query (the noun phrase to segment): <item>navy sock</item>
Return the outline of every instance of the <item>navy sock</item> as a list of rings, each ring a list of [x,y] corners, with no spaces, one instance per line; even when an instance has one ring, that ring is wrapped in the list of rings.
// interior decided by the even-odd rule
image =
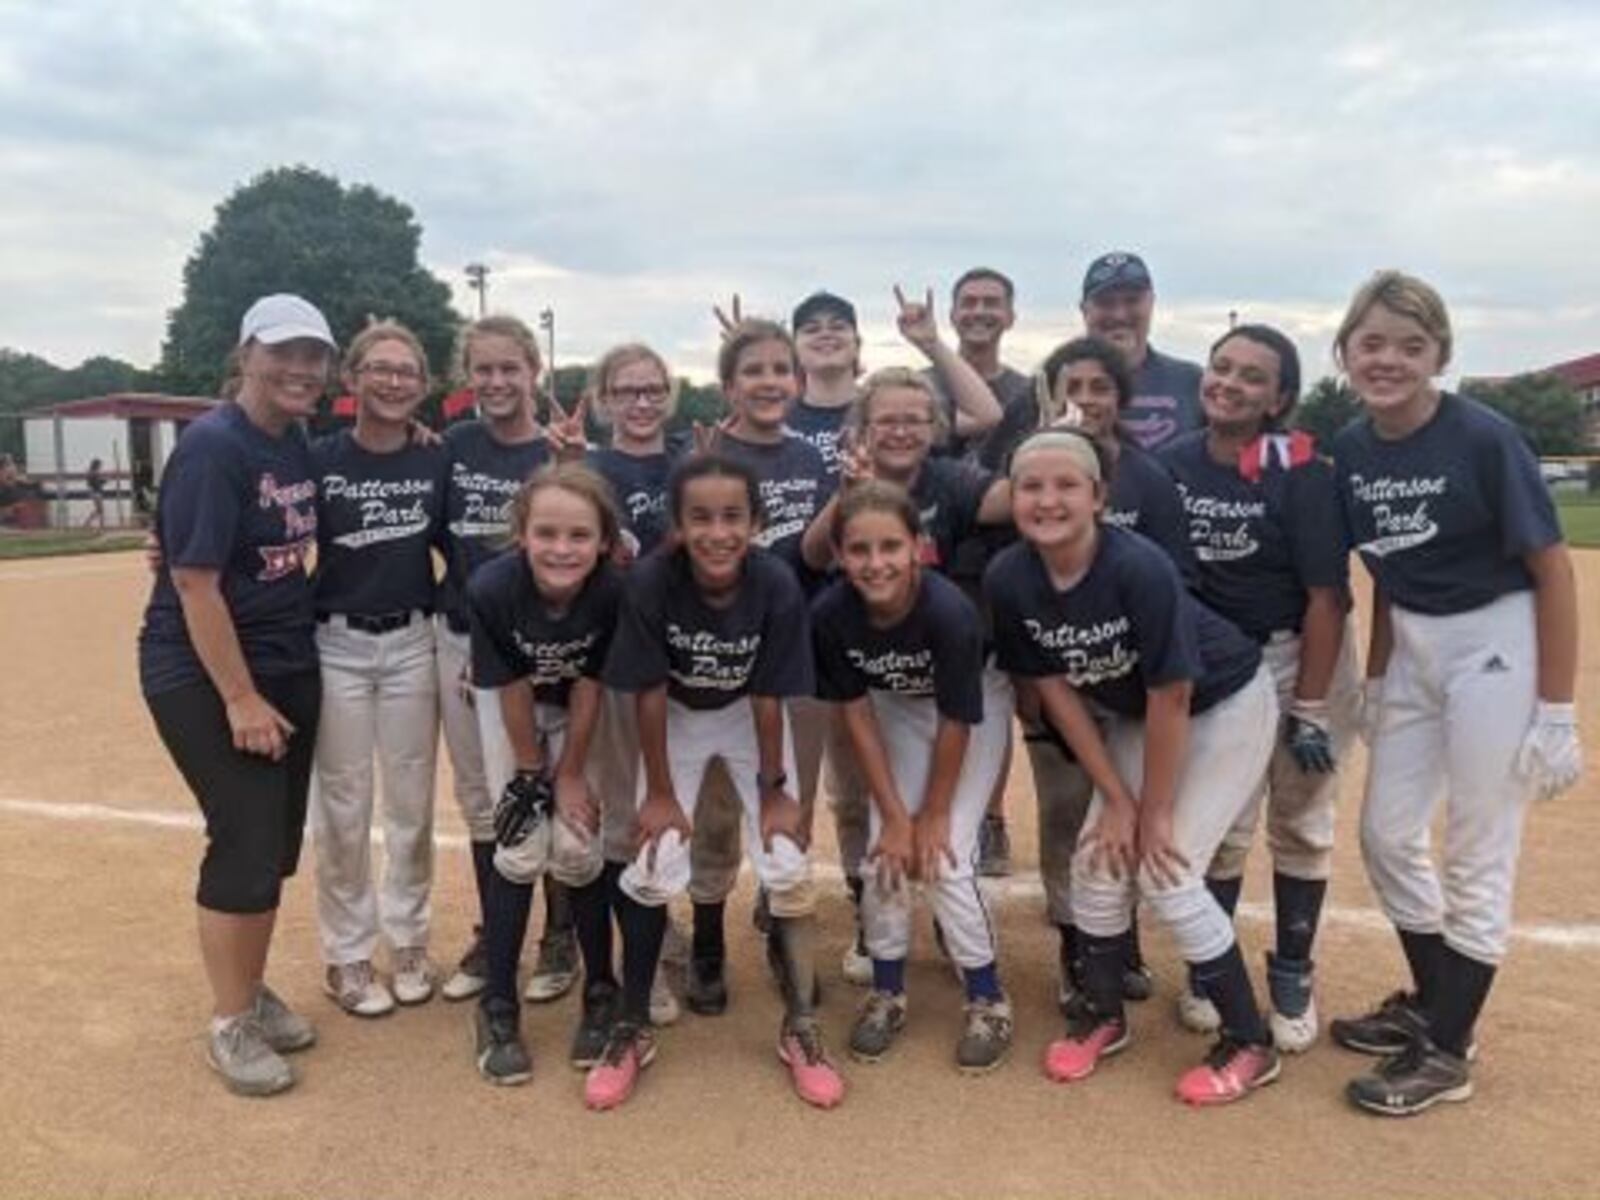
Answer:
[[[1057,926],[1060,941],[1059,950],[1059,963],[1065,981],[1074,988],[1082,988],[1082,965],[1079,932],[1074,924],[1061,924]]]
[[[702,904],[697,902],[693,906],[692,956],[695,960],[721,965],[725,960],[724,902]]]
[[[618,903],[618,919],[622,930],[623,952],[623,1016],[642,1025],[648,1023],[650,994],[667,925],[668,913],[666,905],[644,906],[623,893]]]
[[[1486,1001],[1496,974],[1496,967],[1462,954],[1447,945],[1442,945],[1436,968],[1437,985],[1426,1009],[1430,1037],[1437,1046],[1459,1057],[1465,1057],[1466,1048],[1472,1038],[1472,1031]]]
[[[1191,979],[1201,994],[1212,1001],[1221,1018],[1223,1034],[1235,1042],[1249,1044],[1267,1044],[1269,1038],[1239,947],[1236,941],[1225,953],[1211,960],[1191,964]]]
[[[1234,919],[1242,891],[1243,881],[1242,877],[1233,879],[1207,879],[1205,883],[1208,890],[1227,914],[1230,920]]]
[[[996,963],[992,962],[977,968],[963,969],[967,1000],[999,1000],[1004,996],[999,982]]]
[[[1442,934],[1411,931],[1402,929],[1397,931],[1414,981],[1414,988],[1420,1006],[1426,1009],[1430,1004],[1436,989],[1437,973],[1445,948]]]
[[[484,916],[484,940],[488,973],[486,994],[491,997],[517,1003],[516,974],[529,921],[533,889],[533,885],[513,883],[491,869],[487,886],[488,893]]]
[[[1143,961],[1137,907],[1136,905],[1130,916],[1130,927],[1123,937],[1124,947],[1124,962],[1128,968],[1137,970],[1143,968]]]
[[[900,996],[905,992],[906,959],[889,960],[872,958],[874,990]]]
[[[1310,959],[1313,945],[1327,888],[1326,880],[1305,880],[1275,872],[1273,880],[1276,923],[1276,950],[1278,958],[1287,961],[1302,962]]]
[[[475,885],[479,903],[480,923],[486,918],[490,904],[489,895],[491,878],[497,874],[493,865],[496,843],[492,841],[474,841],[470,843],[471,856]]]
[[[546,874],[543,878],[545,902],[545,922],[542,936],[546,938],[573,931],[574,918],[569,889]]]
[[[1084,990],[1094,1011],[1101,1016],[1117,1020],[1124,1020],[1122,976],[1126,961],[1128,934],[1121,934],[1111,937],[1098,937],[1087,934],[1079,930],[1078,939],[1081,955]]]
[[[595,880],[581,887],[567,889],[572,910],[571,917],[583,959],[585,975],[585,991],[603,985],[615,989],[616,981],[613,959],[612,906],[609,881],[603,871]]]

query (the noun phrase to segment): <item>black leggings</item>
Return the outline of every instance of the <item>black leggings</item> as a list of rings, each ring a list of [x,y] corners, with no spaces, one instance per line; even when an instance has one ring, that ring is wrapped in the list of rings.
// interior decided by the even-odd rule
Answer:
[[[198,682],[145,698],[161,737],[205,815],[208,845],[200,866],[196,898],[200,907],[224,913],[251,914],[272,911],[278,906],[282,879],[295,873],[302,844],[321,697],[320,673],[314,671],[256,679],[259,693],[296,728],[280,761],[235,750],[224,704],[210,681]]]

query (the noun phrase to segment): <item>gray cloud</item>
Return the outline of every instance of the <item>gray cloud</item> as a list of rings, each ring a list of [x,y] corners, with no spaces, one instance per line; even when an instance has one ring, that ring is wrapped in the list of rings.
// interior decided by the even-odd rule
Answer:
[[[461,263],[488,260],[495,302],[526,313],[555,304],[561,356],[591,354],[620,336],[649,336],[685,367],[704,372],[715,349],[709,302],[738,287],[758,309],[780,314],[815,285],[844,290],[862,302],[874,360],[895,358],[889,285],[943,284],[971,262],[991,262],[1018,278],[1023,318],[1012,351],[1024,363],[1076,327],[1075,294],[1085,261],[1112,245],[1142,249],[1158,276],[1158,340],[1197,354],[1234,309],[1290,328],[1319,367],[1341,303],[1372,268],[1400,264],[1430,276],[1458,309],[1463,370],[1500,371],[1595,349],[1600,254],[1591,228],[1600,204],[1600,65],[1580,48],[1600,44],[1600,15],[1563,3],[1411,5],[1263,6],[1242,1],[1062,13],[1060,4],[812,3],[780,15],[764,6],[669,3],[516,6],[471,0],[447,6],[181,3],[0,8],[1,342],[69,359],[103,350],[151,360],[193,242],[229,189],[267,165],[302,161],[388,190],[417,209],[427,261],[459,287]]]

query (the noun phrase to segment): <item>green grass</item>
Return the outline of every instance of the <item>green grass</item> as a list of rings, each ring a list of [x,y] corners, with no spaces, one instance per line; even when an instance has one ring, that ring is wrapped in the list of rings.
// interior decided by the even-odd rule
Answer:
[[[38,531],[0,531],[0,560],[8,560],[90,554],[138,549],[143,543],[144,533],[136,531],[114,531],[105,533],[83,530],[42,530]]]
[[[1600,494],[1557,495],[1557,508],[1566,541],[1573,547],[1600,548]]]

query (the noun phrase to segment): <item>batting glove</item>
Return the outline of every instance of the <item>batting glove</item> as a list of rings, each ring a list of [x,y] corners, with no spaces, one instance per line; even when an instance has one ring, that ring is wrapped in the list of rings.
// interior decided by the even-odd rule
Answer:
[[[553,804],[553,786],[549,776],[542,771],[519,771],[505,787],[495,807],[494,820],[496,839],[499,845],[508,849],[521,845],[541,822],[548,820]]]
[[[1292,703],[1285,721],[1283,734],[1285,745],[1301,771],[1307,774],[1327,774],[1335,770],[1335,756],[1328,715],[1330,705],[1324,700],[1315,701],[1297,698]]]
[[[1363,742],[1370,747],[1374,743],[1381,721],[1383,702],[1384,676],[1366,678],[1360,695],[1358,725],[1358,732]]]
[[[1534,718],[1522,743],[1515,764],[1517,773],[1533,786],[1539,799],[1550,799],[1571,788],[1583,773],[1582,748],[1578,735],[1575,706],[1571,703],[1552,703],[1539,701]]]

